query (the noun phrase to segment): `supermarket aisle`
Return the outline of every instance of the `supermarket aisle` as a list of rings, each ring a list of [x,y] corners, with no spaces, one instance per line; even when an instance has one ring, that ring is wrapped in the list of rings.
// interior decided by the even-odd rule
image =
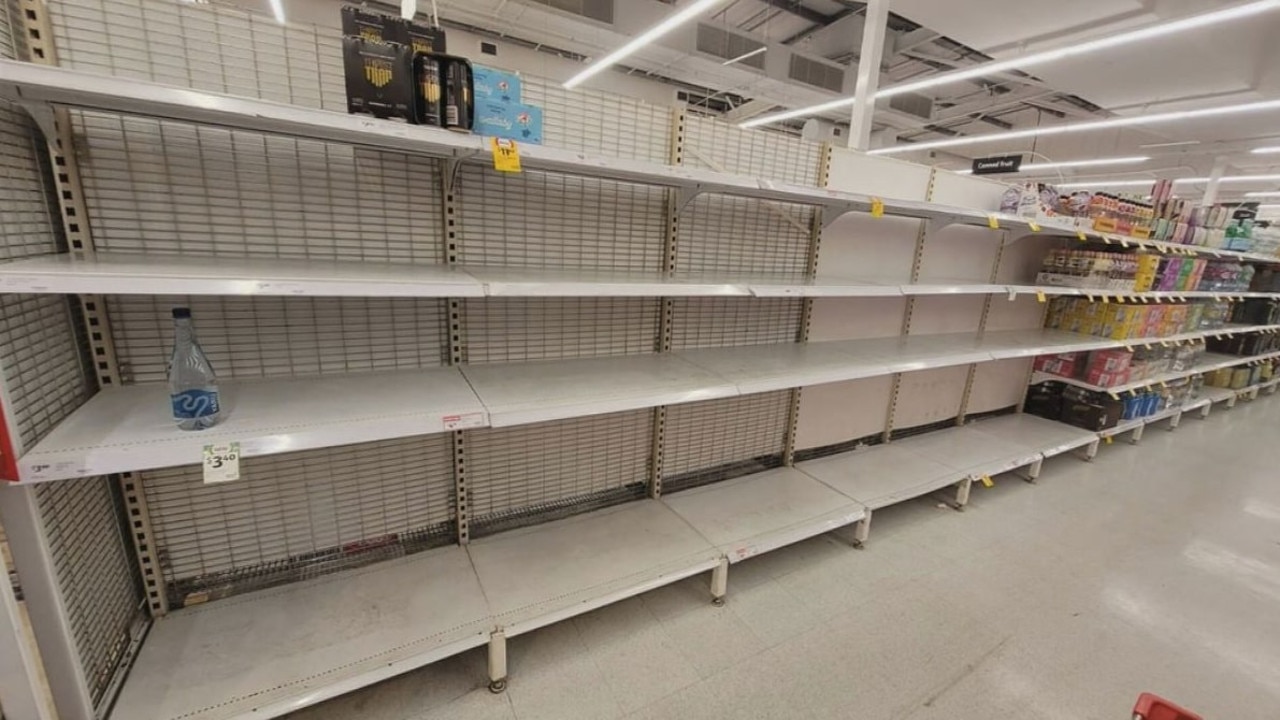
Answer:
[[[484,655],[477,651],[293,716],[297,720],[379,720],[637,718],[854,718],[872,720],[1040,718],[1068,720],[1125,718],[1140,691],[1162,693],[1212,718],[1271,720],[1280,706],[1280,486],[1274,468],[1280,465],[1279,396],[1216,412],[1206,421],[1187,418],[1177,432],[1150,431],[1141,446],[1106,445],[1093,464],[1067,456],[1050,461],[1034,488],[1006,475],[992,490],[976,489],[968,511],[956,514],[924,499],[878,513],[869,548],[858,552],[826,536],[735,566],[726,609],[708,605],[701,577],[511,641],[511,688],[502,696],[482,688]]]

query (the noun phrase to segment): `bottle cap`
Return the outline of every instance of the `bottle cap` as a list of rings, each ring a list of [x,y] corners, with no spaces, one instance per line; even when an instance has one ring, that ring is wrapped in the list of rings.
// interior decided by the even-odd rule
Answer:
[[[189,319],[191,316],[191,312],[189,308],[183,307],[172,308],[172,317],[175,319]]]

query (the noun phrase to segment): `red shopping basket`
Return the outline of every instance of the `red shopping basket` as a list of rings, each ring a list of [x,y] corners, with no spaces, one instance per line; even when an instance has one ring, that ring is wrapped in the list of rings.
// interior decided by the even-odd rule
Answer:
[[[1148,693],[1142,693],[1133,709],[1133,720],[1204,720],[1200,715],[1193,713],[1155,695]]]

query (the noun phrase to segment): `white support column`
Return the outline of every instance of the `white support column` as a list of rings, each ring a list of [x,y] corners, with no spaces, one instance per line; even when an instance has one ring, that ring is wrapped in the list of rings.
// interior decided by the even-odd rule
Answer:
[[[953,509],[959,511],[963,511],[969,500],[970,495],[973,482],[973,478],[970,477],[963,480],[955,486],[955,495]]]
[[[713,605],[722,606],[726,603],[724,599],[727,592],[727,581],[729,566],[729,562],[727,558],[722,558],[720,564],[713,568],[711,579],[711,592]]]
[[[1215,159],[1202,200],[1202,204],[1206,206],[1215,204],[1217,200],[1221,178],[1222,178],[1227,168],[1227,160],[1223,156]]]
[[[886,35],[889,6],[889,0],[867,0],[858,67],[857,81],[850,123],[849,148],[864,151],[870,149],[870,135],[872,130],[875,107],[875,95],[877,91]]]
[[[507,681],[507,652],[505,635],[503,630],[499,629],[492,632],[488,647],[488,672],[490,680],[489,688],[492,693],[500,693],[506,689]]]

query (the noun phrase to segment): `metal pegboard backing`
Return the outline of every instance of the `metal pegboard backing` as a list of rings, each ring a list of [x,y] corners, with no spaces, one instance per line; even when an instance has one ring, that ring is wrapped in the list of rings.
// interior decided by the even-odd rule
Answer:
[[[32,295],[0,294],[0,372],[3,376],[12,417],[15,423],[15,451],[19,453],[33,445],[92,394],[93,389],[83,351],[83,340],[77,332],[80,324],[75,317],[76,311],[67,297],[58,295]]]
[[[443,253],[440,219],[440,179],[438,161],[339,145],[153,119],[85,112],[73,114],[81,176],[97,250],[231,256],[259,256],[335,260],[439,262]]]
[[[579,298],[490,298],[482,300],[466,300],[464,310],[466,333],[463,355],[466,362],[475,363],[511,362],[648,353],[654,352],[659,323],[660,301],[656,298],[583,297]]]
[[[803,300],[799,298],[684,297],[674,299],[674,313],[671,344],[674,351],[696,348],[789,343],[798,342],[802,324]]]
[[[632,411],[512,427],[467,431],[467,466],[473,537],[520,525],[530,524],[642,497],[646,495],[653,427],[652,414],[647,410]]]
[[[818,181],[822,144],[805,140],[781,133],[741,129],[717,119],[689,114],[686,124],[685,147],[685,165],[815,187]]]
[[[968,365],[905,373],[902,374],[893,417],[893,429],[910,428],[947,419],[954,420],[961,407],[968,374]],[[1019,380],[1025,376],[1019,375]]]
[[[584,89],[567,90],[557,81],[527,75],[522,77],[522,99],[526,103],[542,107],[544,142],[553,147],[583,151],[592,154],[668,163],[670,148],[670,109],[619,95]]]
[[[893,384],[893,376],[881,376],[850,381],[807,387],[802,394],[796,441],[797,450],[827,446],[881,433],[885,425],[885,410],[890,400]]]
[[[748,273],[805,274],[808,265],[813,207],[712,195],[701,195],[682,210],[677,255],[677,271],[691,273]]]
[[[121,661],[129,649],[141,612],[142,595],[136,583],[131,552],[125,544],[109,482],[106,478],[96,477],[39,484],[35,489],[36,500],[71,632],[94,705],[98,705],[107,693]]]
[[[792,394],[786,390],[701,402],[670,406],[667,413],[663,471],[664,494],[782,465]]]
[[[169,0],[52,0],[51,5],[55,44],[61,65],[85,71],[140,78],[209,91],[242,95],[343,112],[346,106],[340,35],[331,28],[277,23],[263,7],[256,12],[205,2],[173,2]]]
[[[459,170],[455,200],[459,206],[458,239],[458,263],[465,265],[492,265],[658,272],[663,269],[663,246],[666,227],[665,190],[656,187],[529,171],[514,176],[477,165],[463,165]],[[670,125],[669,117],[663,119],[663,128]]]
[[[126,382],[164,382],[173,335],[171,308],[190,307],[201,344],[222,379],[313,375],[436,367],[445,363],[445,301],[431,298],[402,298],[111,296],[107,299],[121,372]]]
[[[975,366],[974,378],[967,413],[970,418],[974,415],[1018,405],[1027,391],[1025,380],[1033,362],[1032,358],[1017,358],[979,364]]]
[[[204,485],[199,464],[141,473],[163,576],[172,606],[246,591],[332,572],[451,541],[453,489],[452,440],[448,435],[434,435],[244,459],[239,482]]]
[[[62,243],[55,227],[56,211],[50,205],[49,187],[45,179],[48,154],[41,136],[25,112],[8,103],[0,103],[0,260],[12,259],[58,252]],[[0,38],[7,38],[7,33],[0,27]],[[0,6],[0,19],[5,14]]]

